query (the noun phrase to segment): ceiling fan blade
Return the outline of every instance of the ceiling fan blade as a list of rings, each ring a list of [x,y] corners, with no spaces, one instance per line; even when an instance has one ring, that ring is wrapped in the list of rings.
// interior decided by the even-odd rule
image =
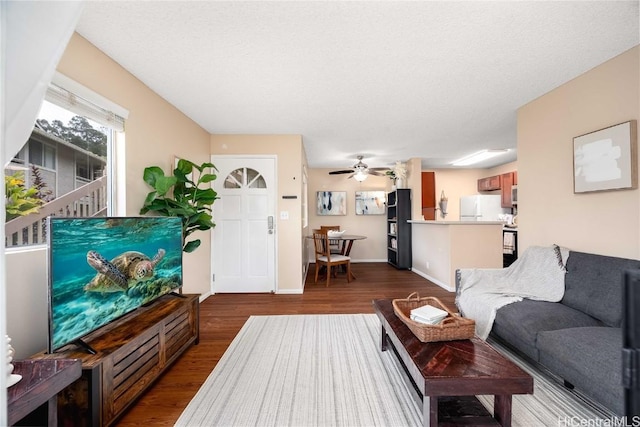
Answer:
[[[353,173],[354,172],[353,169],[348,169],[350,170],[341,170],[333,171],[329,172],[330,175],[339,174]]]
[[[370,172],[371,170],[376,171],[386,171],[391,169],[387,167],[372,167],[374,168],[369,168]]]
[[[370,169],[369,170],[369,174],[371,175],[380,176],[384,176],[387,174],[377,171],[373,171]]]

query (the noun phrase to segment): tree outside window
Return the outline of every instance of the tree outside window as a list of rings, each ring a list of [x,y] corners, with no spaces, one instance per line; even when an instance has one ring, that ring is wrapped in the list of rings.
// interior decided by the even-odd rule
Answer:
[[[106,174],[110,160],[108,155],[113,133],[111,129],[45,100],[30,138],[5,171],[5,175],[11,179],[12,193],[16,200],[10,213],[7,209],[7,221],[23,216],[42,216],[39,212],[45,204],[77,190],[81,187],[98,179],[110,179]],[[75,207],[66,208],[65,216],[85,216],[90,213],[84,205],[93,204],[86,196],[79,196]],[[101,191],[100,199],[108,203],[107,189],[109,184],[104,180],[104,187]],[[12,240],[19,241],[14,233]],[[9,246],[18,243],[8,241]],[[108,212],[105,206],[103,215]],[[24,229],[23,234],[29,232]]]

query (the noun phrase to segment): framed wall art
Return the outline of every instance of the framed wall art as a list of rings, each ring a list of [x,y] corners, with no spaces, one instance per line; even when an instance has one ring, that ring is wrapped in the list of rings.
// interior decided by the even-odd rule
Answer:
[[[346,215],[346,191],[317,191],[317,215]]]
[[[386,206],[386,195],[385,191],[355,191],[355,201],[356,215],[384,215]]]
[[[637,187],[638,174],[637,163],[637,121],[632,120],[574,138],[573,144],[574,160],[574,193],[580,193],[610,190],[632,189]]]

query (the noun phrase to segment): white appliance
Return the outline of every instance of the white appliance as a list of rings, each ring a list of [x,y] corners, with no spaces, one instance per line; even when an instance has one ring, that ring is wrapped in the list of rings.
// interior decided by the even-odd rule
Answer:
[[[499,221],[499,215],[510,213],[510,209],[501,207],[501,195],[473,195],[471,196],[464,196],[460,198],[460,221]]]

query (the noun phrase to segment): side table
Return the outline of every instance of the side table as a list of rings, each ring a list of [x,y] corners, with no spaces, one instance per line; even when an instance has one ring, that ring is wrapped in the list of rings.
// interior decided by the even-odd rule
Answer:
[[[49,426],[57,426],[57,393],[81,377],[81,361],[77,359],[29,359],[13,362],[14,373],[22,375],[22,379],[16,384],[7,389],[8,419],[9,426],[15,424],[45,403],[47,404],[47,422]]]

